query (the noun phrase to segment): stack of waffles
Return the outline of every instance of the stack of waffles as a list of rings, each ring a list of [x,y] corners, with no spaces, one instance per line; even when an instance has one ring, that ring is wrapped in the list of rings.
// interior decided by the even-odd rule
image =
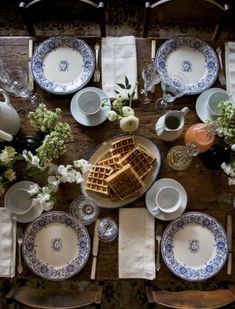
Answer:
[[[133,137],[124,137],[112,143],[112,147],[105,156],[106,158],[97,162],[91,169],[88,175],[85,188],[86,189],[108,197],[112,200],[122,200],[135,195],[145,186],[144,180],[156,162],[156,158],[140,145],[137,145]]]

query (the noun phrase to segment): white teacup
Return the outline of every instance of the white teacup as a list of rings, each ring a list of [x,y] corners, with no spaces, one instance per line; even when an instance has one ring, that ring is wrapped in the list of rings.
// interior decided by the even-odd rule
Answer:
[[[17,215],[21,215],[26,213],[30,211],[32,207],[32,200],[30,195],[27,191],[26,189],[21,189],[23,188],[12,191],[9,195],[7,201],[7,203],[5,203],[5,207],[12,213]]]
[[[230,100],[230,97],[228,93],[220,91],[217,91],[209,96],[207,106],[208,110],[211,115],[211,116],[218,117],[219,115],[219,109],[218,105],[220,102]]]
[[[96,92],[92,91],[86,91],[81,94],[78,99],[78,108],[83,115],[89,116],[97,114],[100,110],[102,106],[102,102],[100,97]]]
[[[155,211],[159,209],[161,211],[164,213],[168,214],[176,212],[181,206],[181,196],[180,191],[176,188],[168,186],[161,188],[157,193],[155,198],[156,206],[153,210]]]

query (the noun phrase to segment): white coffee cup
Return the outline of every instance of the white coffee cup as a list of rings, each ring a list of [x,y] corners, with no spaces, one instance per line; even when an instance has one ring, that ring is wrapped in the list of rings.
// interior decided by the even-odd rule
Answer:
[[[78,99],[78,108],[81,113],[87,116],[91,116],[97,114],[100,110],[102,106],[101,98],[100,97],[96,92],[92,91],[86,91],[81,94]]]
[[[21,215],[26,213],[30,211],[32,207],[32,199],[30,195],[27,191],[26,189],[21,189],[23,188],[12,191],[9,195],[5,204],[5,207],[12,213],[17,215]]]
[[[154,210],[158,210],[158,209],[164,213],[168,214],[173,213],[179,209],[181,205],[181,196],[180,192],[177,188],[168,186],[161,188],[157,193],[155,198],[156,206],[154,209]]]
[[[218,105],[220,102],[230,100],[230,97],[228,93],[220,91],[217,91],[209,96],[207,106],[208,110],[211,115],[211,116],[218,117],[219,115],[219,109]]]

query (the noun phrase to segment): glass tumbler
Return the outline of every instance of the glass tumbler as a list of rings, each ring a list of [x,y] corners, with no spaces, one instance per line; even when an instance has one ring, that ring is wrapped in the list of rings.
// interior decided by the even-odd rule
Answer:
[[[70,212],[77,220],[85,225],[87,225],[91,224],[96,221],[97,218],[99,214],[99,209],[95,202],[89,199],[84,196],[80,197],[78,197],[73,200],[70,206]]]

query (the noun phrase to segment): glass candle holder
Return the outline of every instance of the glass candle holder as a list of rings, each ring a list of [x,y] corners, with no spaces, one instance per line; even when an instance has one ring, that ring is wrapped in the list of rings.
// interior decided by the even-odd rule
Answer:
[[[118,234],[118,227],[115,221],[112,219],[108,217],[109,218],[104,218],[100,220],[100,222],[98,226],[98,235],[101,240],[107,242],[113,241],[117,236]]]
[[[70,206],[70,212],[77,220],[85,225],[87,225],[91,224],[96,221],[97,218],[99,214],[99,209],[95,202],[89,199],[84,196],[80,197],[78,197],[73,200]]]

